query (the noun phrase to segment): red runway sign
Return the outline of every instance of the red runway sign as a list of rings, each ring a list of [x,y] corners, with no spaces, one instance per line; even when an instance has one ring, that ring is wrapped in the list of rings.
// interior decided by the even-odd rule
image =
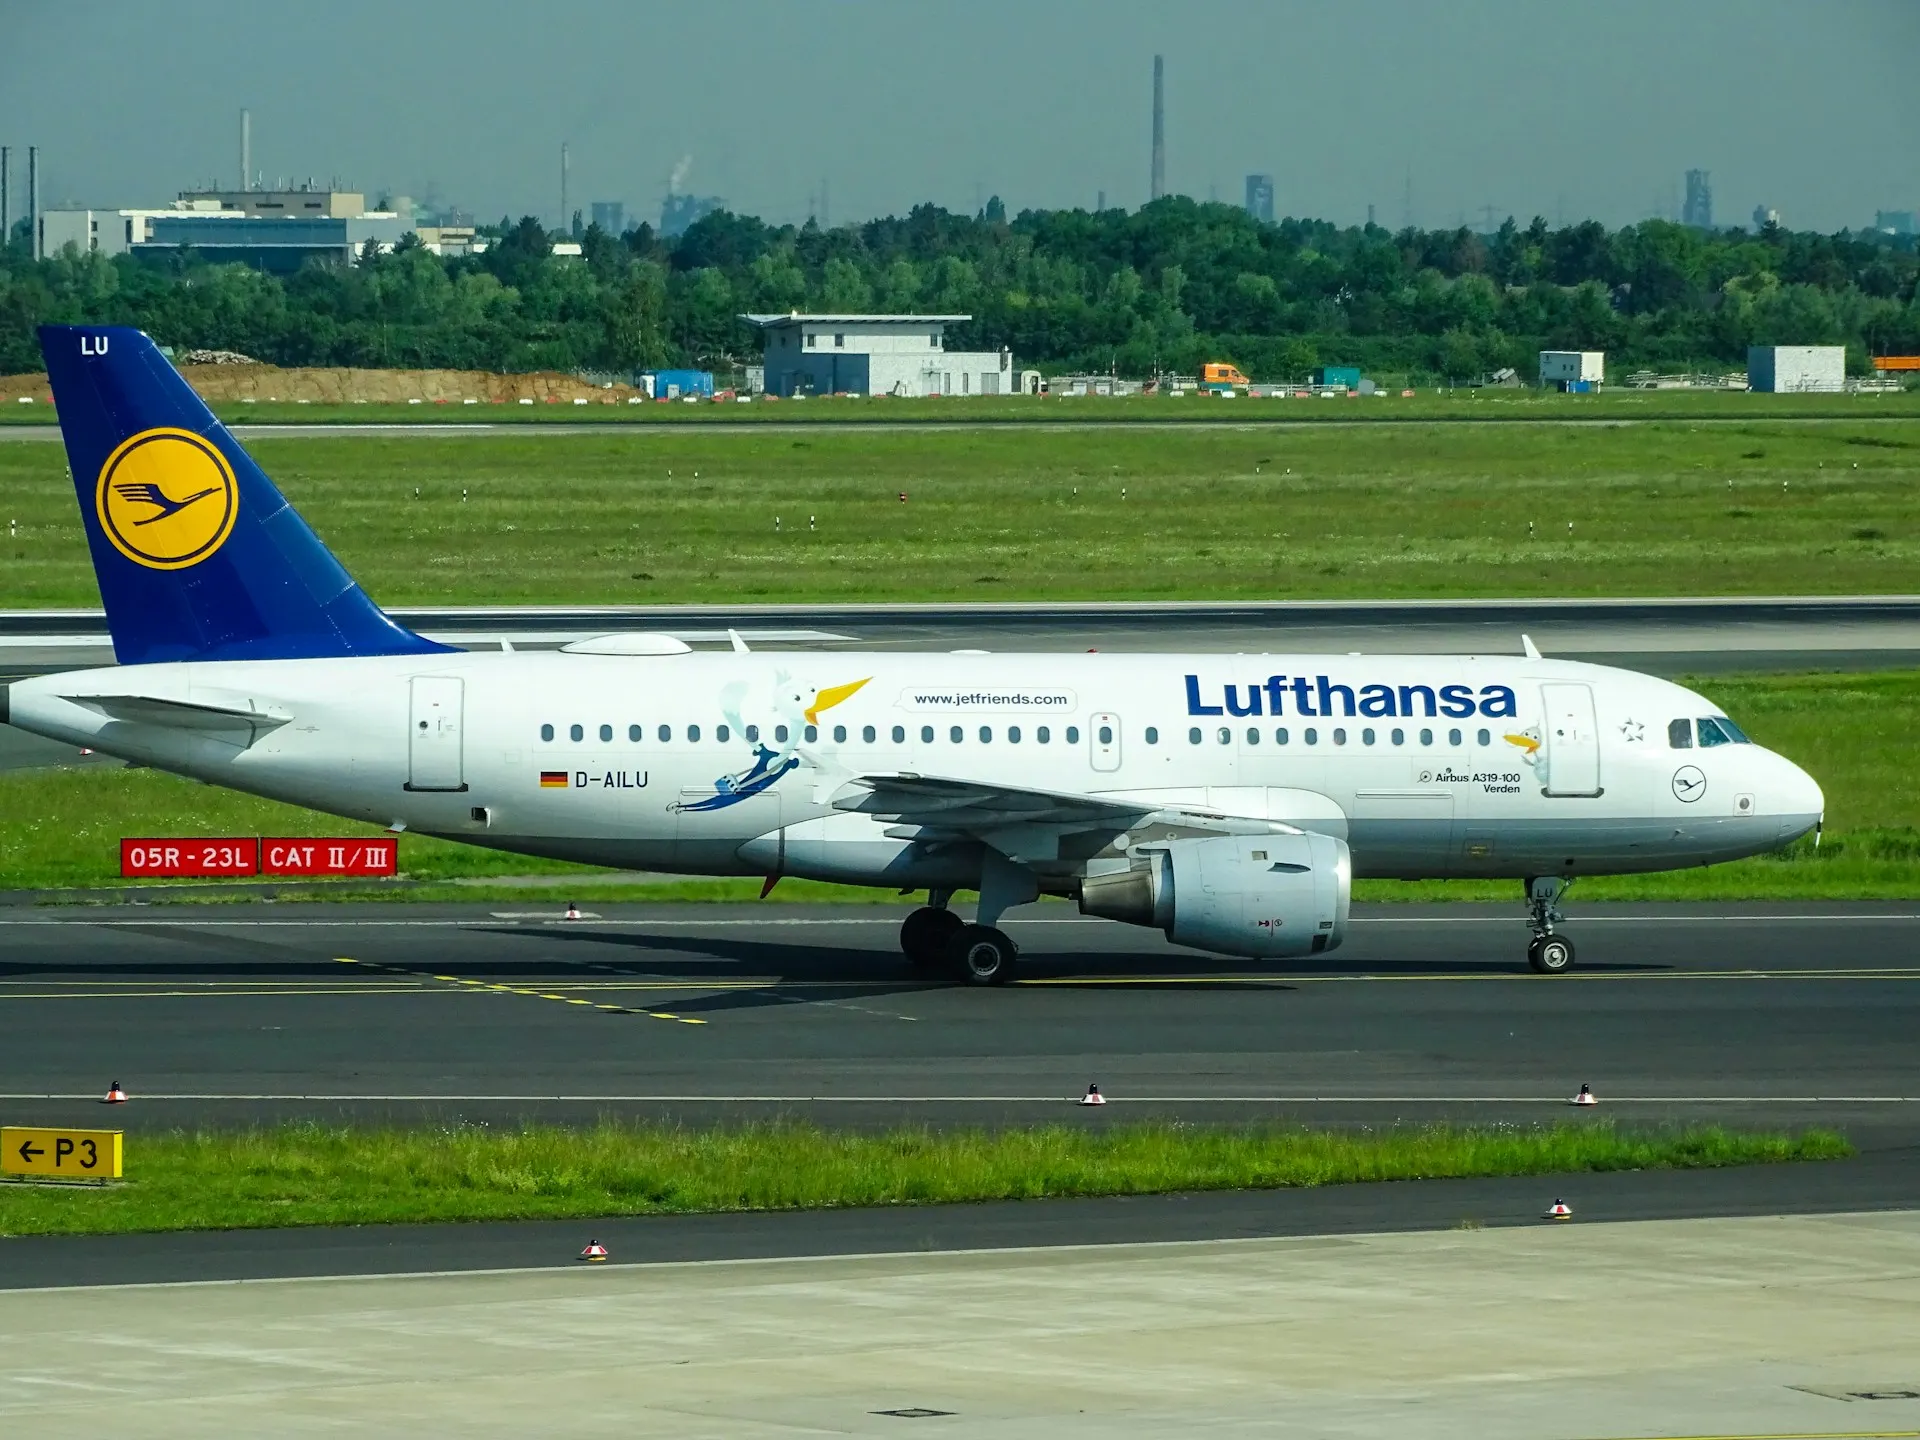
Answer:
[[[121,839],[121,873],[123,877],[182,878],[225,877],[251,875],[258,872],[258,840],[253,837],[217,839]]]
[[[369,838],[264,838],[259,842],[261,873],[279,875],[344,876],[391,876],[397,872],[397,837]]]
[[[263,874],[274,875],[384,877],[397,873],[397,838],[269,838],[245,837],[217,839],[122,839],[121,844],[121,873],[124,878],[219,878]]]

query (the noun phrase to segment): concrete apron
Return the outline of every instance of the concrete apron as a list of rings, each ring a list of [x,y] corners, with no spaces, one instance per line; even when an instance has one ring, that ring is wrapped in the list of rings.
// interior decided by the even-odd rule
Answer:
[[[25,1436],[385,1435],[726,1437],[919,1434],[914,1417],[875,1412],[927,1410],[926,1433],[1029,1437],[1285,1433],[1396,1437],[1834,1436],[1920,1432],[1920,1211],[1848,1216],[1692,1220],[1277,1240],[98,1289],[0,1293],[0,1431]]]

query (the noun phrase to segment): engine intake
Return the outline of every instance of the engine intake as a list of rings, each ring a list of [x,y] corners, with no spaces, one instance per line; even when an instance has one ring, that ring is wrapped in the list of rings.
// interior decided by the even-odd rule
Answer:
[[[1259,958],[1285,958],[1318,954],[1336,948],[1344,939],[1350,913],[1351,861],[1346,842],[1328,835],[1308,833],[1182,840],[1146,852],[1125,871],[1086,877],[1080,884],[1079,905],[1083,913],[1162,929],[1173,942],[1219,953]]]

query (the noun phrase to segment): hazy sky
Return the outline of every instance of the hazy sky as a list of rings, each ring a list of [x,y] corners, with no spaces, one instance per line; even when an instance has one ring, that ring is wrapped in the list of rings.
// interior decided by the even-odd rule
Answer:
[[[1920,0],[1503,0],[1191,3],[1145,0],[883,5],[791,0],[571,0],[543,6],[488,0],[329,0],[320,4],[0,0],[0,143],[13,145],[22,192],[25,145],[41,146],[44,204],[160,204],[196,182],[236,183],[239,108],[252,108],[255,169],[445,199],[488,217],[533,212],[558,220],[560,144],[571,142],[571,205],[613,198],[652,218],[677,160],[693,156],[686,187],[775,220],[803,219],[824,180],[835,222],[904,210],[922,199],[969,210],[995,192],[1012,208],[1140,204],[1147,196],[1151,57],[1167,56],[1169,187],[1238,203],[1247,171],[1273,173],[1279,212],[1358,222],[1372,203],[1383,225],[1414,221],[1435,227],[1482,211],[1628,222],[1675,205],[1684,168],[1709,169],[1720,223],[1744,223],[1757,202],[1778,208],[1787,224],[1828,230],[1871,223],[1876,208],[1920,209]]]

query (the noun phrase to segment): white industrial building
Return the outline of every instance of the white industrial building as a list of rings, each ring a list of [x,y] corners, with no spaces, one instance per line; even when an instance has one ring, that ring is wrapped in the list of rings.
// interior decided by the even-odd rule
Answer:
[[[1587,387],[1598,388],[1604,381],[1604,351],[1540,351],[1539,356],[1539,381],[1541,385],[1562,388]]]
[[[1845,390],[1845,348],[1840,346],[1753,346],[1748,351],[1748,379],[1750,391],[1772,393],[1839,393]]]
[[[762,332],[765,393],[781,397],[838,394],[911,397],[1015,394],[1019,380],[1010,351],[962,352],[945,349],[945,328],[972,319],[969,315],[866,315],[794,314],[740,316]]]

